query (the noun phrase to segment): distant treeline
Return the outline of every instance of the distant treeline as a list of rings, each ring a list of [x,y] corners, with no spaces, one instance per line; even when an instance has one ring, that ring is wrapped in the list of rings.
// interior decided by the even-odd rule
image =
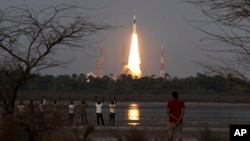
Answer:
[[[75,74],[69,75],[60,75],[56,76],[50,75],[39,75],[33,79],[28,81],[22,85],[21,91],[44,91],[67,92],[75,91],[98,92],[102,92],[115,94],[124,93],[141,93],[160,94],[168,92],[173,90],[177,90],[187,92],[198,93],[202,93],[206,94],[211,93],[227,92],[234,93],[243,93],[247,90],[241,88],[241,86],[236,83],[229,80],[219,75],[209,76],[201,73],[197,73],[197,75],[184,78],[170,77],[166,74],[165,77],[156,77],[156,75],[140,77],[142,78],[133,79],[131,75],[127,75],[123,74],[118,77],[115,80],[112,75],[107,75],[101,78],[97,77],[89,76],[85,74],[81,74],[79,75]]]

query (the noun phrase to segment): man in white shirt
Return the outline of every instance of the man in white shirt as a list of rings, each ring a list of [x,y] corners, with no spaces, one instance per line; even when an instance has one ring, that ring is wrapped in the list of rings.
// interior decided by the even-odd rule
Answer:
[[[95,100],[96,104],[95,102],[96,108],[97,121],[98,125],[100,125],[100,121],[98,120],[101,120],[103,126],[104,126],[104,122],[102,112],[102,108],[104,100],[104,96],[102,100],[103,101],[97,100],[97,97],[95,97]]]
[[[18,115],[22,116],[24,112],[25,107],[22,101],[20,101],[20,103],[17,107],[18,111]]]
[[[44,97],[43,100],[42,99],[38,107],[39,113],[39,117],[42,118],[44,117],[44,110],[45,112],[44,108],[46,107],[44,107],[46,103],[46,99]]]
[[[68,107],[69,112],[68,110],[69,116],[69,124],[71,124],[72,126],[73,122],[74,112],[75,106],[73,105],[73,101],[71,101],[69,106]]]

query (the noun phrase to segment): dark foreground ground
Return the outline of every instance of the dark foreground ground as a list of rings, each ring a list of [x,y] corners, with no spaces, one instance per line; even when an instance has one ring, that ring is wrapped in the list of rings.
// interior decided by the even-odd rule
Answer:
[[[127,126],[96,126],[94,130],[94,131],[91,132],[87,138],[88,139],[94,141],[120,141],[120,139],[126,140],[133,140],[137,139],[138,141],[142,140],[153,141],[166,141],[167,127],[151,126],[150,127],[146,126],[133,126],[135,127]],[[184,127],[183,132],[183,141],[200,141],[198,140],[215,141],[212,139],[213,140],[207,138],[211,138],[216,137],[216,139],[220,138],[220,141],[228,141],[229,139],[229,129],[211,128],[209,132],[211,132],[209,133],[204,129],[192,128]],[[79,131],[83,130],[84,129],[83,125],[82,127],[77,127]],[[65,135],[63,136],[69,136],[67,135],[63,134]],[[72,130],[70,129],[65,129],[68,130]],[[211,135],[207,135],[210,134],[211,133]]]

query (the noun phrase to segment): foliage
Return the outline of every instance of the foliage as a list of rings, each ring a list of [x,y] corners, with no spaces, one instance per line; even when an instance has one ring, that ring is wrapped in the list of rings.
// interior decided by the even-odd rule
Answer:
[[[248,0],[230,1],[232,0],[183,0],[183,1],[199,7],[201,11],[205,16],[199,17],[198,22],[195,22],[202,24],[199,26],[194,26],[199,30],[206,34],[207,36],[200,39],[201,43],[201,48],[209,53],[210,53],[211,59],[216,62],[212,64],[205,62],[199,62],[198,64],[205,68],[209,73],[218,74],[238,83],[245,87],[250,87],[250,81],[249,77],[250,63],[249,59],[250,57],[250,46],[249,42],[250,34],[249,26],[250,28],[250,23],[249,19],[250,15],[250,1]]]
[[[15,7],[16,6],[11,6],[5,9],[0,9],[0,61],[0,97],[1,107],[6,114],[13,114],[15,101],[16,101],[17,93],[21,85],[28,80],[34,78],[34,74],[38,74],[41,70],[53,67],[58,67],[71,62],[71,59],[61,60],[55,59],[55,55],[59,50],[68,48],[73,50],[75,49],[80,50],[89,46],[88,37],[96,33],[101,30],[106,30],[112,28],[108,25],[104,24],[98,24],[98,22],[93,21],[88,17],[79,12],[80,7],[64,4],[60,4],[55,6],[49,6],[38,9],[29,8],[23,5]],[[40,81],[40,86],[45,82]],[[44,85],[42,89],[46,89],[46,85]],[[59,88],[64,86],[60,86]]]
[[[145,141],[154,140],[161,141],[165,141],[166,139],[165,130],[164,132],[160,132],[156,131],[154,134],[153,132],[146,129],[147,128],[141,129],[138,127],[129,127],[131,128],[127,131],[119,131],[119,127],[116,128],[111,130],[110,131],[113,136],[114,136],[115,140],[120,141]]]
[[[194,77],[179,78],[175,77],[166,79],[167,78],[158,77],[160,78],[146,76],[136,79],[132,79],[131,75],[121,75],[115,80],[107,75],[102,78],[96,77],[90,77],[90,78],[83,74],[78,75],[74,74],[70,76],[71,75],[61,75],[55,76],[49,75],[39,76],[36,78],[29,81],[22,86],[22,91],[40,91],[63,92],[77,92],[75,91],[84,92],[94,92],[92,93],[100,92],[116,94],[127,93],[141,93],[160,94],[168,92],[174,90],[178,90],[184,92],[192,92],[197,91],[206,93],[209,92],[219,93],[220,92],[231,92],[235,91],[239,92],[241,89],[237,83],[234,83],[227,79],[221,76],[217,75],[211,76],[199,73]]]
[[[64,107],[59,107],[58,111],[49,110],[44,113],[40,113],[39,111],[32,111],[26,110],[23,112],[18,112],[14,114],[10,115],[5,115],[0,118],[0,140],[3,141],[54,141],[58,140],[77,141],[90,141],[89,135],[94,131],[95,127],[92,125],[84,126],[83,128],[77,125],[68,125],[66,121],[65,114],[63,114],[62,109],[60,109]]]
[[[23,112],[25,113],[21,113],[10,115],[4,115],[1,120],[2,121],[0,125],[0,140],[24,141],[45,141],[50,139],[51,135],[55,133],[59,129],[63,127],[63,123],[64,123],[61,116],[59,115],[55,117],[56,116],[51,116],[51,112],[46,116],[40,117],[39,113],[35,113]]]
[[[145,130],[139,130],[136,128],[131,128],[129,132],[129,134],[128,132],[125,136],[125,141],[146,141],[150,140],[148,138]]]
[[[128,132],[125,133],[125,132],[120,133],[118,130],[119,130],[118,127],[116,129],[110,130],[110,131],[117,141],[147,141],[149,140],[145,129],[141,130],[140,130],[135,127],[131,127]]]
[[[80,127],[76,125],[75,127],[71,126],[69,127],[71,130],[76,140],[77,141],[91,141],[91,139],[89,139],[89,135],[94,131],[95,127],[93,125],[89,125],[85,126],[81,129]]]
[[[227,141],[228,139],[217,134],[213,132],[208,128],[204,128],[206,129],[200,131],[197,137],[197,140],[200,141]]]

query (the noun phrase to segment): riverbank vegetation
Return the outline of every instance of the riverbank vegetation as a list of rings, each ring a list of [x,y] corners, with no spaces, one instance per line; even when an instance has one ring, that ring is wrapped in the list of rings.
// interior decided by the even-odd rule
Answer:
[[[125,130],[118,127],[108,126],[103,127],[102,129],[96,130],[96,126],[90,125],[83,126],[77,123],[73,125],[68,124],[67,119],[61,115],[54,117],[54,113],[46,113],[46,116],[42,117],[38,117],[39,113],[32,113],[25,112],[25,113],[10,115],[1,117],[3,122],[0,122],[0,140],[3,141],[67,141],[93,141],[97,139],[101,139],[107,141],[115,140],[120,141],[152,141],[150,140],[164,141],[166,138],[166,131],[162,129],[158,129],[153,131],[149,129],[150,127],[141,128],[134,126],[129,127]],[[227,136],[212,131],[208,128],[205,128],[205,130],[199,130],[201,131],[190,133],[193,135],[184,135],[183,138],[195,138],[199,141],[226,141],[228,140]]]
[[[172,77],[156,77],[156,75],[140,77],[142,78],[133,79],[131,75],[127,75],[123,74],[114,79],[112,75],[107,75],[101,78],[83,74],[78,75],[74,74],[70,75],[60,75],[56,76],[50,75],[37,75],[34,79],[30,80],[23,84],[20,90],[23,91],[42,91],[65,92],[91,92],[95,93],[97,92],[104,93],[117,94],[121,94],[125,93],[128,94],[137,93],[162,94],[173,90],[177,90],[185,92],[191,92],[196,94],[203,93],[201,94],[226,93],[230,94],[239,93],[243,94],[249,91],[237,83],[229,80],[219,75],[213,75],[213,76],[197,73],[197,75],[184,78]]]
[[[64,98],[64,100],[72,100],[83,99],[91,101],[93,100],[94,96],[99,96],[103,97],[118,96],[120,101],[149,101],[154,102],[161,101],[165,101],[171,98],[171,92],[174,90],[180,91],[182,100],[193,102],[231,102],[242,103],[249,102],[249,90],[238,83],[227,79],[218,75],[213,75],[213,76],[197,73],[198,75],[184,78],[170,77],[166,74],[165,77],[156,77],[155,75],[142,77],[134,80],[130,75],[121,75],[115,79],[114,79],[112,75],[105,76],[101,78],[83,74],[78,75],[74,74],[70,75],[60,75],[56,76],[50,75],[38,75],[33,79],[28,81],[21,86],[19,98],[28,100],[40,98],[44,96],[53,99]]]

